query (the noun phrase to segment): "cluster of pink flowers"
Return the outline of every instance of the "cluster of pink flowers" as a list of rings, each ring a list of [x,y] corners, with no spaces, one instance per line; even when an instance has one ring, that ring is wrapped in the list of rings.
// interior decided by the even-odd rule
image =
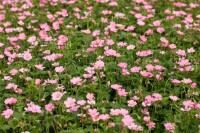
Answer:
[[[154,53],[150,50],[143,50],[145,51],[140,51],[136,52],[136,55],[139,56],[143,57],[148,56],[153,54]]]
[[[117,84],[114,84],[110,86],[112,89],[116,90],[119,96],[127,96],[128,92],[126,92],[126,91],[122,86]]]
[[[31,103],[27,104],[27,107],[23,109],[25,109],[25,111],[35,113],[41,113],[42,111],[40,106],[33,103],[33,102],[29,102]]]
[[[157,93],[153,93],[152,95],[149,95],[145,97],[145,100],[146,101],[142,102],[142,106],[144,107],[153,105],[151,104],[158,101],[160,101],[162,100],[162,96],[161,95]]]

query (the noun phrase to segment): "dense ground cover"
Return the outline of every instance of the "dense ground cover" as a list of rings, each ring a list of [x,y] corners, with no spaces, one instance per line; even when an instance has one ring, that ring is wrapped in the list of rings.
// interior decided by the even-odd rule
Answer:
[[[200,0],[0,0],[0,115],[0,133],[19,133],[55,133],[80,133],[95,132],[99,133],[103,132],[112,133],[141,132],[146,133],[150,132],[161,133],[166,132],[175,133],[195,133],[199,132],[200,126],[200,103],[199,99],[200,85]]]

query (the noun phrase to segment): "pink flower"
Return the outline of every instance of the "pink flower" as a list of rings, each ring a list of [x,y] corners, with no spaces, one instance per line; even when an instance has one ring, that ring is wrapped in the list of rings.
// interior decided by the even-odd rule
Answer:
[[[122,67],[120,68],[125,68],[129,65],[128,64],[124,62],[120,62],[120,64],[119,62],[117,66]]]
[[[142,119],[146,122],[150,122],[150,116],[146,116]]]
[[[29,37],[27,41],[30,43],[31,43],[35,41],[36,41],[36,36],[33,36]]]
[[[27,108],[25,108],[25,112],[26,111],[34,113],[41,113],[42,112],[41,107],[37,105],[32,102],[28,104],[27,103]]]
[[[42,64],[37,64],[39,65],[35,65],[35,69],[36,68],[40,70],[43,70],[45,67],[44,68]]]
[[[133,100],[128,100],[128,106],[130,107],[134,107],[136,105],[138,105],[136,104],[138,103]]]
[[[126,126],[131,125],[134,121],[134,119],[129,115],[125,115],[123,119],[122,120],[123,124]]]
[[[192,47],[186,50],[188,51],[186,52],[190,53],[194,53],[195,51],[196,50]]]
[[[76,105],[75,101],[76,103],[76,99],[69,97],[70,98],[66,98],[68,99],[64,101],[64,103],[66,107],[67,108],[71,108],[75,106]]]
[[[32,59],[32,58],[31,54],[27,51],[25,51],[23,55],[24,60],[27,60],[28,61]]]
[[[16,69],[12,69],[12,71],[11,69],[9,73],[12,75],[16,75],[18,72],[18,70]]]
[[[184,78],[184,79],[180,81],[183,83],[188,84],[192,83],[192,80],[189,78]]]
[[[17,103],[17,99],[13,97],[9,98],[8,98],[3,102],[6,104],[16,104]]]
[[[119,96],[125,96],[129,93],[128,92],[127,93],[125,89],[121,89],[117,91]]]
[[[132,73],[135,73],[140,71],[142,69],[139,67],[133,67],[130,69]]]
[[[185,50],[183,50],[179,49],[176,53],[177,55],[184,56],[186,55]]]
[[[125,48],[127,48],[127,50],[131,50],[135,49],[135,46],[133,45],[129,45]]]
[[[10,118],[11,114],[12,116],[14,112],[12,109],[6,109],[6,111],[5,109],[1,115],[5,117],[6,119]]]
[[[166,130],[172,133],[173,133],[175,128],[175,124],[173,123],[171,123],[167,122],[169,123],[164,123],[164,126]]]
[[[156,124],[153,122],[148,123],[147,125],[150,129],[155,128]]]
[[[85,105],[86,101],[84,100],[78,100],[77,103],[78,104],[82,106]]]
[[[56,30],[60,29],[59,22],[53,22],[53,29]]]
[[[53,93],[52,94],[52,100],[57,101],[59,101],[62,97],[64,94],[65,93],[59,92],[55,92]]]
[[[161,22],[160,20],[155,20],[157,21],[153,21],[153,25],[156,26],[160,26]]]
[[[83,80],[79,77],[75,77],[71,79],[70,82],[75,85],[81,85],[82,81]]]
[[[94,94],[92,93],[87,93],[86,98],[89,100],[93,100],[94,98]]]
[[[178,101],[180,99],[176,96],[170,96],[170,99],[173,101]]]
[[[88,28],[87,30],[81,30],[81,32],[87,34],[91,34],[91,32]]]
[[[48,111],[51,111],[55,108],[53,104],[51,103],[45,105],[45,109]]]
[[[158,34],[159,33],[162,33],[166,30],[164,28],[160,27],[158,28],[157,29]]]
[[[108,122],[108,127],[115,127],[116,124],[113,122]]]
[[[60,73],[64,71],[64,70],[63,66],[58,66],[60,67],[56,67],[55,70],[56,72]]]
[[[95,68],[93,69],[100,70],[104,67],[104,62],[100,60],[98,61],[96,61],[93,66]]]
[[[105,121],[109,119],[111,117],[107,114],[101,114],[100,116],[99,114],[99,119]]]
[[[170,44],[169,47],[171,49],[175,49],[176,47],[176,45],[174,44]]]

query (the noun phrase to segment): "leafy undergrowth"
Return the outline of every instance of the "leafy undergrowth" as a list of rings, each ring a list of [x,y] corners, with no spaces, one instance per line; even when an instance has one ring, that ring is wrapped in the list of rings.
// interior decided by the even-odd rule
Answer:
[[[0,0],[0,115],[0,132],[11,133],[81,133],[94,132],[117,133],[140,132],[146,133],[150,132],[161,133],[167,132],[174,133],[195,133],[199,132],[200,124],[200,102],[199,100],[200,84],[200,0],[166,0]]]

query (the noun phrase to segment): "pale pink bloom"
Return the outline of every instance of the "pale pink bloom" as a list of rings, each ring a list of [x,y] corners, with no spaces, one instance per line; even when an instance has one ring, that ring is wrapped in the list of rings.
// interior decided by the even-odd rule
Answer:
[[[120,42],[116,44],[118,45],[116,46],[123,47],[127,45],[127,43],[125,42]]]
[[[136,123],[130,123],[132,124],[128,125],[128,128],[131,130],[138,132],[139,131],[143,131],[143,127],[135,124]]]
[[[75,85],[81,85],[82,81],[83,80],[79,77],[75,77],[71,79],[70,82]]]
[[[114,7],[114,6],[118,6],[118,3],[115,1],[111,1],[109,4],[109,6]]]
[[[32,102],[28,104],[27,103],[27,108],[25,108],[25,111],[35,113],[41,113],[42,112],[41,107],[37,105]]]
[[[31,43],[35,41],[36,41],[36,36],[33,36],[29,37],[27,41],[30,43]]]
[[[53,104],[51,103],[45,105],[45,109],[48,111],[51,111],[55,108]]]
[[[100,115],[99,114],[99,113],[96,108],[92,109],[88,109],[88,114],[93,117]]]
[[[36,79],[35,82],[36,85],[38,85],[42,82],[41,81],[40,79]]]
[[[60,67],[56,67],[55,70],[56,72],[61,73],[65,70],[64,69],[63,66],[58,66]]]
[[[190,87],[192,88],[196,88],[197,84],[195,83],[191,83]]]
[[[190,53],[194,53],[195,51],[196,50],[192,47],[186,50],[188,51],[186,52]]]
[[[144,77],[149,77],[150,78],[154,76],[151,72],[144,71],[140,71],[140,74]]]
[[[127,93],[125,89],[121,89],[117,91],[119,96],[125,96],[129,93],[128,92]]]
[[[75,101],[76,103],[76,99],[69,97],[70,98],[66,98],[68,99],[64,101],[64,103],[66,107],[67,108],[71,108],[75,106],[76,105]]]
[[[172,12],[168,9],[166,9],[165,12],[165,14],[170,14]]]
[[[81,30],[81,32],[87,34],[91,34],[91,33],[90,29],[86,29],[88,30]]]
[[[4,80],[9,80],[7,81],[12,80],[12,77],[10,76],[4,76]]]
[[[160,27],[158,28],[157,29],[158,34],[159,33],[162,33],[166,30],[164,28]]]
[[[89,100],[93,100],[94,98],[94,94],[92,93],[87,93],[86,98]]]
[[[153,122],[148,123],[147,125],[150,129],[155,128],[156,124]]]
[[[117,109],[110,109],[110,114],[113,116],[117,116],[121,114],[121,110]]]
[[[148,71],[153,71],[155,67],[151,64],[147,64],[146,67]]]
[[[100,116],[99,114],[99,119],[105,121],[109,119],[111,117],[107,114],[101,114]]]
[[[170,96],[170,99],[173,101],[178,101],[180,99],[176,96]]]
[[[60,29],[59,22],[53,22],[53,29],[56,30]]]
[[[59,92],[55,92],[53,93],[52,94],[52,100],[57,101],[59,101],[62,97],[64,94],[65,93]]]
[[[5,117],[6,119],[10,118],[11,114],[12,116],[14,112],[12,109],[6,109],[6,111],[5,109],[1,115]]]
[[[35,65],[36,68],[40,70],[43,70],[45,67],[41,64],[37,64],[39,65]]]
[[[140,40],[144,42],[148,41],[147,40],[147,37],[145,35],[141,35],[143,36],[140,36]]]
[[[167,122],[169,123],[164,123],[164,126],[166,130],[172,133],[174,133],[175,125],[176,124],[172,123]]]
[[[91,105],[95,105],[97,103],[93,100],[87,100],[87,103]]]
[[[106,42],[107,45],[113,45],[114,43],[114,41],[110,39],[109,38]]]
[[[180,84],[182,82],[180,80],[174,79],[173,78],[172,83],[176,84]]]
[[[194,102],[190,101],[192,100],[186,100],[188,101],[184,101],[183,104],[187,110],[188,107],[189,109],[190,107],[190,109],[194,107]]]
[[[104,62],[100,60],[98,61],[96,61],[93,66],[95,68],[93,69],[100,70],[104,67]]]
[[[12,75],[16,75],[18,72],[18,70],[16,69],[12,69],[12,71],[11,69],[9,73]]]
[[[115,127],[116,124],[113,122],[108,122],[108,127]]]
[[[5,45],[2,43],[0,43],[0,47],[3,47]]]
[[[176,53],[177,55],[184,56],[186,55],[185,50],[183,50],[179,49]]]
[[[153,102],[154,101],[162,100],[162,95],[161,95],[157,93],[153,93],[152,96],[154,98]]]
[[[131,50],[135,49],[135,46],[133,45],[128,45],[127,48],[127,50]]]
[[[24,61],[25,60],[27,60],[28,61],[32,59],[32,55],[27,51],[26,50],[23,54]]]
[[[148,29],[145,33],[145,34],[149,35],[153,34],[153,30],[152,29]]]
[[[132,73],[135,73],[140,71],[142,69],[139,67],[133,67],[130,69]]]
[[[145,57],[143,56],[148,56],[154,53],[150,50],[142,50],[144,51],[140,51],[136,52],[136,55],[138,56]]]
[[[182,35],[186,34],[185,33],[181,31],[177,31],[177,34]]]
[[[4,20],[6,18],[5,14],[0,14],[0,21]]]
[[[17,103],[17,99],[13,97],[9,98],[8,98],[3,102],[6,104],[16,104]]]
[[[123,119],[122,120],[123,124],[126,126],[131,125],[134,121],[134,119],[129,115],[125,115]]]
[[[146,122],[150,122],[150,116],[146,116],[142,119]]]
[[[145,22],[140,20],[136,22],[138,23],[137,24],[140,26],[144,26],[145,24]]]
[[[84,100],[78,100],[77,103],[78,104],[82,106],[85,105],[86,101]]]
[[[169,47],[171,49],[175,49],[176,47],[176,45],[174,44],[170,44]]]
[[[128,100],[128,106],[130,107],[134,107],[136,105],[138,105],[136,104],[138,103],[133,100]]]
[[[192,83],[192,80],[189,78],[184,78],[184,79],[180,81],[183,83],[188,84]]]
[[[124,62],[120,62],[120,64],[119,62],[117,66],[122,67],[120,68],[125,68],[129,65],[128,64]]]
[[[161,22],[160,20],[155,20],[157,21],[153,21],[153,25],[156,26],[160,26]]]
[[[92,34],[92,36],[95,36],[100,35],[100,30],[95,30]]]

